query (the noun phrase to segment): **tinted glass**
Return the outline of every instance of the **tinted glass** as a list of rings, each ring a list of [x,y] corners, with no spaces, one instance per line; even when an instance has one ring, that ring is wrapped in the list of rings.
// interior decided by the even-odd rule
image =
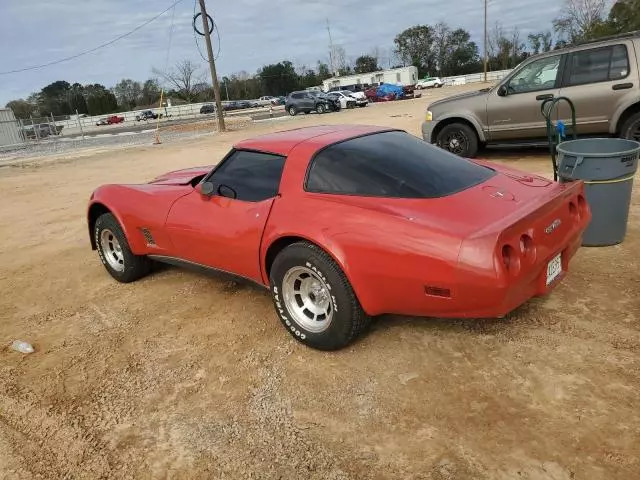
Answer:
[[[221,183],[236,190],[238,200],[257,202],[273,197],[277,194],[284,165],[285,158],[277,155],[245,151],[237,151],[220,166],[209,180],[213,183],[216,192]]]
[[[609,79],[614,80],[624,78],[628,75],[629,71],[629,62],[627,53],[627,49],[625,45],[615,45],[613,49],[611,60],[611,64],[609,74]]]
[[[476,164],[430,144],[410,134],[395,131],[375,134],[348,140],[331,146],[318,153],[312,162],[309,170],[306,189],[312,192],[400,198],[432,198],[446,196],[463,190],[480,183],[496,174],[493,170]]]
[[[568,85],[577,85],[607,81],[609,76],[609,67],[612,50],[611,46],[605,48],[581,51],[572,54],[570,64],[570,73]]]

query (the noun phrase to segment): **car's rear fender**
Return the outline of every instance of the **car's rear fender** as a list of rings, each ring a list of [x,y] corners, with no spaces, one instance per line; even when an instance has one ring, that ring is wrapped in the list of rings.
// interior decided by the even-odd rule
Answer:
[[[513,299],[524,298],[544,294],[547,290],[544,274],[549,261],[558,254],[562,253],[562,272],[568,271],[570,260],[576,252],[580,239],[590,220],[591,214],[584,196],[583,182],[575,182],[552,190],[511,217],[504,218],[471,235],[463,241],[460,252],[456,285],[461,296],[460,311],[481,312],[502,304],[506,305],[504,314],[514,306]]]

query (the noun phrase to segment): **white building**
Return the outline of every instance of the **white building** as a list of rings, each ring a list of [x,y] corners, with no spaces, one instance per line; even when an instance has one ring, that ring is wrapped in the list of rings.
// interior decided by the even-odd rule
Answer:
[[[0,108],[0,148],[3,147],[18,145],[24,143],[24,139],[21,134],[19,122],[16,119],[12,110],[7,108]]]
[[[418,69],[414,66],[404,67],[367,73],[363,74],[357,74],[339,77],[333,77],[323,81],[323,90],[327,91],[335,87],[345,87],[351,85],[376,85],[383,83],[409,85],[415,84],[418,79]]]

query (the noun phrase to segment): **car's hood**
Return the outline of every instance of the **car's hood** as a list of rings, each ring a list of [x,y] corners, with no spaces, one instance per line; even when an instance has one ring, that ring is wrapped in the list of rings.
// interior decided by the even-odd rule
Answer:
[[[460,100],[469,98],[482,96],[486,96],[491,89],[489,88],[485,88],[475,91],[467,92],[447,97],[436,101],[430,104],[428,108],[431,109],[431,108],[446,104]]]
[[[187,185],[195,178],[206,174],[212,170],[213,166],[203,166],[199,167],[196,167],[168,172],[159,176],[149,182],[150,184],[161,185]]]

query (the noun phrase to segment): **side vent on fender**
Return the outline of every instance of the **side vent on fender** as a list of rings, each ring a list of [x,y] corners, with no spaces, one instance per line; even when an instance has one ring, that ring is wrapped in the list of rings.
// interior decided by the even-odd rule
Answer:
[[[141,230],[143,234],[148,245],[156,245],[155,241],[150,231],[146,228],[141,228]]]

